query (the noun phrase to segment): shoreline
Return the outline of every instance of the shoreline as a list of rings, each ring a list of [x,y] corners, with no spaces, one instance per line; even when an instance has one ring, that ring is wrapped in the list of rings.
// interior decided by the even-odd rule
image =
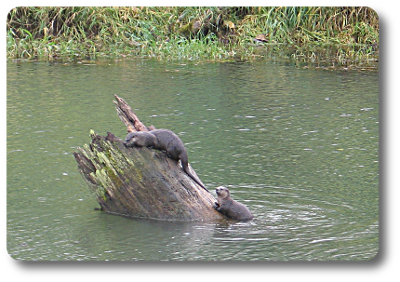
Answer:
[[[379,65],[379,19],[375,11],[366,7],[182,7],[17,7],[9,12],[7,19],[7,59],[21,59],[69,61],[143,57],[164,61],[249,61],[275,56],[312,64],[316,62],[321,63],[325,66],[336,65],[347,67],[367,65]]]

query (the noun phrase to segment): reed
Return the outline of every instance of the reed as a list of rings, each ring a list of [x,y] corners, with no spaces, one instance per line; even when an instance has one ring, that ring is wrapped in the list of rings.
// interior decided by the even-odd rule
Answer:
[[[364,7],[181,7],[17,7],[9,12],[7,19],[7,54],[8,58],[72,59],[112,57],[152,57],[162,60],[249,60],[267,55],[272,51],[294,58],[302,50],[335,46],[334,59],[345,58],[349,60],[377,57],[379,53],[379,16],[371,9]],[[189,37],[181,31],[197,19],[203,19],[208,17],[224,20],[230,27],[233,40],[222,40],[217,31],[203,36]],[[266,40],[262,43],[255,42],[254,38],[262,34]]]
[[[253,11],[259,13],[246,15],[242,21],[241,27],[245,33],[251,32],[254,34],[261,32],[266,34],[270,41],[300,44],[318,42],[318,43],[361,44],[372,44],[379,41],[379,20],[377,14],[369,8],[365,7],[266,7]]]

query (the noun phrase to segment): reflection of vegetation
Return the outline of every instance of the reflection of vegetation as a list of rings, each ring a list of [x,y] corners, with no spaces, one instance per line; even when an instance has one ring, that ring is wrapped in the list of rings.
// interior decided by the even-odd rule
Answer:
[[[12,58],[94,58],[110,56],[139,56],[154,57],[161,60],[182,59],[194,60],[215,59],[250,59],[265,55],[267,51],[282,52],[286,55],[297,57],[299,53],[311,57],[319,47],[336,50],[330,55],[337,59],[355,60],[377,58],[379,43],[379,23],[377,14],[369,8],[361,7],[229,7],[222,8],[212,7],[116,7],[18,7],[10,11],[7,18],[7,55]],[[302,51],[311,49],[315,50],[310,53]]]
[[[343,70],[353,69],[360,70],[377,70],[378,66],[378,52],[374,51],[370,52],[365,46],[339,45],[321,44],[323,45],[307,45],[300,48],[296,46],[288,46],[285,48],[278,49],[273,46],[266,46],[266,48],[263,52],[264,56],[269,56],[273,58],[280,57],[279,60],[285,58],[289,63],[294,64],[298,67],[307,68],[316,68],[328,70],[342,69]],[[269,55],[265,50],[270,51]]]

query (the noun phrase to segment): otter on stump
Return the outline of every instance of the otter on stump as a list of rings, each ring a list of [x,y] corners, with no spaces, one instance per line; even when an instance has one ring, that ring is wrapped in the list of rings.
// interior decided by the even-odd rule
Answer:
[[[233,219],[240,220],[244,221],[253,219],[254,217],[248,208],[242,204],[236,201],[231,198],[229,190],[226,187],[220,186],[216,188],[216,192],[218,197],[218,202],[215,203],[215,209],[226,216]]]
[[[126,136],[124,144],[128,147],[134,147],[132,146],[143,147],[151,147],[158,150],[165,150],[168,157],[172,159],[177,161],[181,160],[182,167],[186,174],[194,180],[198,184],[207,191],[209,192],[199,180],[190,173],[188,165],[188,158],[186,149],[183,143],[177,135],[171,131],[166,129],[157,129],[147,132],[141,131],[135,132],[131,132]]]

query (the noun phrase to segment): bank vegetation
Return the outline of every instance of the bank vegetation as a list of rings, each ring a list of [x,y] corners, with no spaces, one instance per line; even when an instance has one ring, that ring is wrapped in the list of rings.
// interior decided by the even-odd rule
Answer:
[[[261,57],[274,56],[282,56],[298,60],[326,60],[344,64],[362,62],[377,62],[379,54],[379,19],[375,11],[367,7],[18,7],[11,10],[7,17],[7,57],[14,59],[29,59],[70,60],[124,57],[149,57],[161,60],[253,60]]]

